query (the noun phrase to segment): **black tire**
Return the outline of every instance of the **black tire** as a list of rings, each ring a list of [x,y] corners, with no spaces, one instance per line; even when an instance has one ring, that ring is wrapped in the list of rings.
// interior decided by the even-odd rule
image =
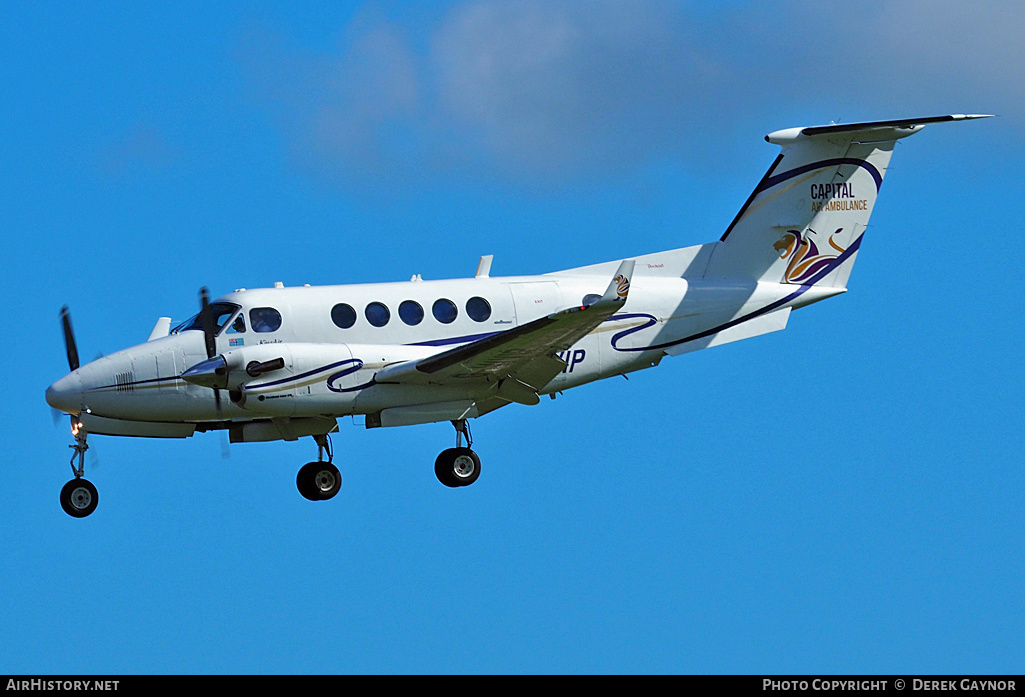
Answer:
[[[436,475],[440,482],[446,486],[453,488],[470,485],[478,479],[481,469],[480,459],[475,452],[468,448],[453,448],[443,451],[436,460],[435,469]]]
[[[63,509],[70,517],[81,518],[90,515],[96,508],[98,504],[98,493],[94,485],[86,479],[77,478],[68,482],[63,488],[60,495],[60,502]]]
[[[305,498],[312,501],[320,501],[327,500],[335,496],[340,489],[342,482],[342,477],[337,467],[328,462],[312,462],[302,466],[297,475],[296,484],[300,494]]]

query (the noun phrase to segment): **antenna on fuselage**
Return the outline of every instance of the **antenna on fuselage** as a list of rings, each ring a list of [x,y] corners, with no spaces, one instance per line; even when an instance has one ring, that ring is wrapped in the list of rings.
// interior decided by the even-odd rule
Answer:
[[[477,278],[488,278],[489,276],[493,259],[493,255],[482,255],[480,258],[475,276]]]

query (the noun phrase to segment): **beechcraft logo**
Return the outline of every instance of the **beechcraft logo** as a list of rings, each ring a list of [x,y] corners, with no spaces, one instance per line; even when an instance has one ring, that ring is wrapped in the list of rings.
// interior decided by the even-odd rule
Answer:
[[[790,259],[784,274],[785,283],[799,284],[810,278],[837,259],[846,250],[835,242],[834,238],[842,232],[843,228],[839,228],[829,237],[828,244],[837,253],[825,252],[820,252],[815,243],[809,236],[803,236],[799,230],[788,230],[781,239],[774,244],[774,249],[779,252],[781,259]],[[809,228],[808,232],[815,235],[815,231]]]
[[[625,276],[619,273],[612,281],[617,284],[617,294],[619,298],[624,299],[627,297],[630,285],[630,280]]]

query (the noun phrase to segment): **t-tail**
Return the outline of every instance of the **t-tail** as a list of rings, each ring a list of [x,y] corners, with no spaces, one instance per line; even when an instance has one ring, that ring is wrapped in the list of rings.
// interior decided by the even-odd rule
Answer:
[[[768,134],[765,139],[783,149],[712,251],[705,277],[711,279],[739,279],[843,289],[846,285],[897,140],[920,131],[926,124],[982,118],[988,115],[950,115],[936,117],[787,129]]]

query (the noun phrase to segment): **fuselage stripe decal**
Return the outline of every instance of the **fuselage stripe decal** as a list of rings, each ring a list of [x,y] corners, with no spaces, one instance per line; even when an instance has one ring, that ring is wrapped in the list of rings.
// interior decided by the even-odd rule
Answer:
[[[792,293],[784,297],[748,314],[712,328],[684,338],[665,343],[633,348],[618,348],[615,343],[622,337],[653,325],[655,322],[654,318],[647,324],[623,331],[612,338],[612,348],[621,352],[637,352],[667,348],[688,342],[707,337],[783,307],[799,297],[809,290],[818,282],[838,267],[859,249],[863,235],[857,238],[847,249],[830,264],[821,270],[805,284],[800,286]],[[624,318],[629,316],[615,316],[609,319]],[[630,315],[643,317],[644,315]]]
[[[252,390],[265,388],[287,383],[297,381],[324,371],[332,369],[352,362],[352,359],[348,359],[315,369],[302,374],[262,384],[247,386],[247,390]]]

